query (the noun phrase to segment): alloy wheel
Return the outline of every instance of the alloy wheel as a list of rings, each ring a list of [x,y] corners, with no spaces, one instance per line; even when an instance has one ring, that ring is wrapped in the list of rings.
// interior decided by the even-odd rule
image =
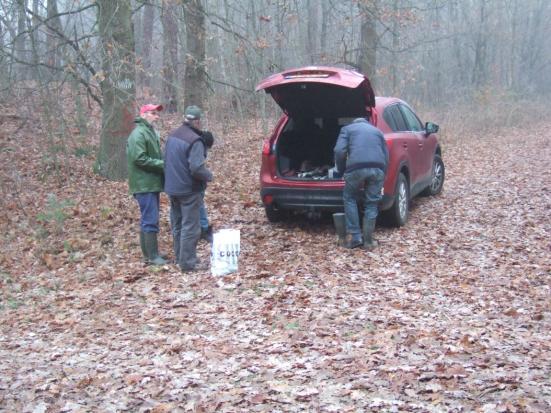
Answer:
[[[398,199],[399,213],[401,219],[404,223],[407,216],[408,208],[408,193],[405,181],[401,181],[398,190]]]
[[[431,186],[431,192],[436,193],[439,189],[442,184],[443,176],[443,168],[442,163],[435,159],[433,165],[433,170]]]

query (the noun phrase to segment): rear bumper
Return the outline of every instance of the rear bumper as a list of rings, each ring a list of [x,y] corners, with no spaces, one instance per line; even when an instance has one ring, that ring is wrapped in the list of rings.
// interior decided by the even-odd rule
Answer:
[[[337,211],[343,211],[342,189],[302,189],[290,188],[266,187],[261,189],[261,199],[266,205],[265,197],[270,196],[273,202],[270,203],[281,209],[298,210],[314,210]],[[394,201],[394,196],[384,195],[379,205],[379,209],[383,210],[391,207]]]

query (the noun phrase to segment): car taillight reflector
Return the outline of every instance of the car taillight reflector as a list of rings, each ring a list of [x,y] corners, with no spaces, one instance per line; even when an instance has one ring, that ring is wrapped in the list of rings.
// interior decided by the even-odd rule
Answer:
[[[273,196],[271,195],[265,195],[263,198],[263,202],[265,205],[269,205],[273,203]]]
[[[270,155],[271,151],[271,143],[269,139],[268,139],[264,141],[262,152],[263,155]]]

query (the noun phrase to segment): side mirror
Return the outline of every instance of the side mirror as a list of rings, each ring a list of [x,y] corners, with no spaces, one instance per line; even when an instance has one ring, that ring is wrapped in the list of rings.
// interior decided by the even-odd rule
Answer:
[[[430,134],[437,133],[439,130],[439,125],[436,124],[431,122],[426,122],[425,127],[425,132],[426,136],[429,136]]]

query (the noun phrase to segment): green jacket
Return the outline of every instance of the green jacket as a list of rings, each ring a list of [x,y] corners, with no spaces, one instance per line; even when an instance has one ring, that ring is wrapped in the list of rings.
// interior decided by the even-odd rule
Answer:
[[[128,170],[129,190],[131,194],[147,192],[159,192],[163,191],[164,177],[163,171],[164,167],[164,162],[162,158],[159,135],[150,123],[138,116],[135,120],[136,126],[128,138],[126,150]]]

